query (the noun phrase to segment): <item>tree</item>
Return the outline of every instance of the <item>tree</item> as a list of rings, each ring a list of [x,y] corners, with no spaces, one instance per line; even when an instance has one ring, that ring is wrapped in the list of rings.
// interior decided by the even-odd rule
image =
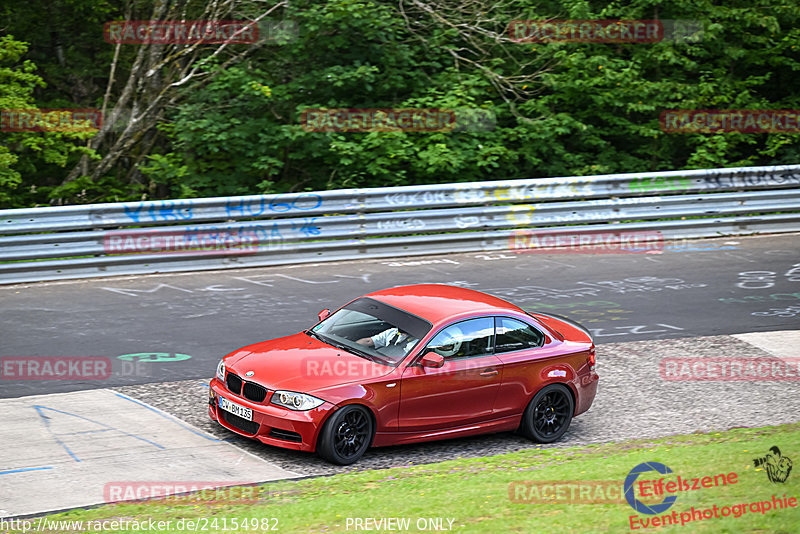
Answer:
[[[200,1],[130,0],[118,8],[102,1],[72,0],[68,3],[13,0],[22,16],[5,17],[32,40],[31,57],[43,67],[48,87],[32,91],[40,106],[103,107],[107,116],[103,128],[89,143],[102,159],[67,157],[71,172],[56,177],[51,167],[40,166],[22,175],[24,190],[36,185],[38,193],[26,199],[75,202],[242,194],[546,176],[556,176],[797,162],[800,146],[797,134],[671,134],[661,130],[657,117],[664,109],[797,109],[800,98],[799,14],[791,0],[733,0],[723,3],[706,0],[551,1],[499,0],[302,0],[266,3],[260,0]],[[96,30],[104,20],[208,18],[287,22],[298,30],[282,41],[266,38],[254,44],[107,44]],[[653,43],[516,42],[508,32],[511,21],[528,19],[634,19],[687,20],[701,30],[697,39],[668,39]],[[446,132],[319,132],[302,128],[301,115],[308,108],[411,108],[467,109],[495,118],[479,127]],[[74,37],[65,29],[82,17],[94,25],[95,32],[84,29]],[[51,28],[39,29],[36,12],[56,17]]]
[[[164,44],[156,43],[139,46],[132,63],[127,69],[127,77],[121,87],[115,87],[122,43],[118,42],[110,67],[107,85],[101,108],[106,119],[104,126],[92,140],[90,146],[102,154],[101,160],[91,167],[88,176],[94,181],[104,175],[123,157],[129,156],[136,150],[127,180],[134,180],[139,171],[137,166],[152,149],[158,138],[156,124],[166,109],[176,106],[184,95],[206,81],[215,69],[224,69],[238,63],[264,43],[262,42],[240,47],[229,41],[209,46],[201,41],[188,43],[174,42]],[[256,24],[287,2],[279,2],[264,10],[256,9],[260,2],[215,1],[200,3],[185,0],[174,2],[154,2],[147,21],[173,21],[191,19],[202,21],[222,21],[239,15]],[[86,161],[82,161],[66,176],[65,185],[86,171]],[[133,2],[128,2],[125,9],[125,20],[133,20],[138,14]],[[115,100],[110,98],[113,93],[117,94]]]
[[[35,73],[37,67],[31,60],[20,61],[27,51],[27,45],[23,42],[15,40],[12,35],[0,37],[0,108],[3,114],[4,131],[0,131],[0,207],[15,207],[29,204],[35,192],[35,184],[29,184],[33,191],[19,188],[23,183],[23,174],[36,174],[46,167],[56,166],[62,168],[67,165],[71,154],[78,153],[93,157],[93,152],[75,143],[93,136],[93,131],[29,131],[30,123],[26,122],[22,131],[12,131],[20,124],[15,124],[14,115],[21,111],[29,113],[39,111],[32,96],[35,88],[45,86],[44,80]]]

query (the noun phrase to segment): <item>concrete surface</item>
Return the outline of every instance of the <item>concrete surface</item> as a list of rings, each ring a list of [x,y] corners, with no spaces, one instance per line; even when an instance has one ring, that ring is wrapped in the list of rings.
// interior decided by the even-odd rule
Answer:
[[[748,343],[765,351],[775,356],[783,358],[795,358],[800,357],[800,330],[791,330],[789,331],[763,332],[755,332],[739,334],[734,334],[733,337]]]
[[[250,483],[297,477],[296,473],[282,469],[239,448],[211,436],[143,402],[106,389],[94,390],[0,400],[0,443],[4,444],[0,464],[0,518],[104,503],[114,495],[123,495],[138,482],[162,482],[167,484],[194,482],[219,486]],[[168,490],[156,489],[160,493],[175,493]],[[111,487],[124,489],[112,492]]]

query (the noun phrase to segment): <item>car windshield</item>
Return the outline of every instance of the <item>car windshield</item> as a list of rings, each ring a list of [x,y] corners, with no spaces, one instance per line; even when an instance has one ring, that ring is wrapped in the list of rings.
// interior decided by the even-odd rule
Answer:
[[[414,315],[371,298],[365,297],[356,300],[334,313],[314,327],[309,333],[334,346],[386,365],[396,366],[407,356],[431,328],[430,323]]]

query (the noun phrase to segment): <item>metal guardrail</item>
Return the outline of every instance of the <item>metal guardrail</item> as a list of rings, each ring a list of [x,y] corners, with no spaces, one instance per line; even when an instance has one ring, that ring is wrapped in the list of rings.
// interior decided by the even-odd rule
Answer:
[[[497,251],[517,248],[519,234],[533,230],[567,235],[590,232],[658,232],[664,239],[800,231],[800,165],[533,179],[383,188],[354,189],[286,194],[99,204],[10,210],[0,210],[0,284],[71,278],[198,270],[471,251]],[[171,246],[181,242],[199,246]]]

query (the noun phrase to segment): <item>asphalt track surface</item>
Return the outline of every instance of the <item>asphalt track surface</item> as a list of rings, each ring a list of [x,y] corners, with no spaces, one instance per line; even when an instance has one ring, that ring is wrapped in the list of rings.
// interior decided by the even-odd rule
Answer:
[[[464,286],[501,296],[527,309],[562,314],[579,321],[592,330],[597,344],[799,328],[800,320],[800,238],[799,234],[704,240],[672,244],[658,253],[599,254],[478,253],[178,274],[128,277],[5,286],[0,286],[0,357],[75,357],[98,356],[112,360],[112,375],[101,380],[17,380],[4,374],[0,383],[0,398],[104,387],[210,378],[220,358],[240,346],[300,331],[314,324],[321,308],[336,308],[365,293],[392,286],[417,283],[444,283]],[[127,361],[118,357],[129,354],[161,354],[165,356],[129,356]],[[174,354],[189,355],[188,359],[178,360]]]
[[[772,236],[705,240],[670,245],[660,253],[607,255],[480,253],[319,264],[315,265],[57,282],[0,287],[0,357],[99,356],[114,361],[113,374],[102,381],[21,380],[5,376],[0,381],[0,398],[8,399],[59,392],[106,388],[174,416],[199,431],[252,454],[272,465],[304,476],[433,462],[467,456],[485,456],[541,446],[510,433],[369,450],[355,466],[331,466],[313,455],[271,447],[234,435],[208,419],[206,411],[207,382],[221,356],[243,345],[302,330],[314,323],[321,307],[335,308],[369,291],[409,283],[448,283],[470,287],[505,297],[527,309],[569,315],[592,330],[598,347],[599,392],[591,409],[576,419],[557,447],[750,426],[797,422],[800,405],[796,382],[670,382],[659,377],[659,362],[666,357],[775,357],[732,333],[786,331],[791,337],[783,343],[784,356],[799,356],[800,304],[800,234]],[[123,354],[143,354],[119,360]]]

